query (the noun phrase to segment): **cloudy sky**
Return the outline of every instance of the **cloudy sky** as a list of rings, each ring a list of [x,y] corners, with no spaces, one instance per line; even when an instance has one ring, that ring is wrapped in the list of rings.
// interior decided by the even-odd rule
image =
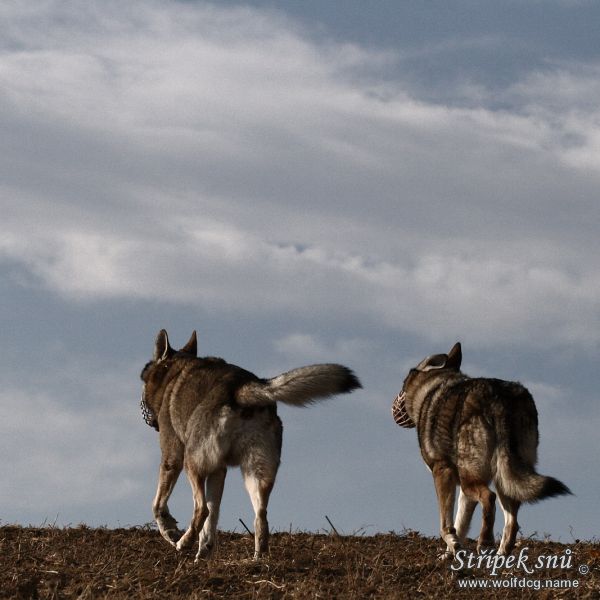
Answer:
[[[365,389],[306,410],[284,408],[284,458],[269,510],[273,529],[326,530],[325,514],[345,533],[413,529],[437,535],[437,510],[432,480],[420,458],[414,432],[397,428],[389,409],[408,369],[428,354],[445,351],[462,340],[466,373],[521,380],[534,392],[540,415],[540,471],[563,479],[576,494],[522,509],[524,535],[547,534],[562,541],[597,537],[600,318],[600,46],[597,42],[598,4],[581,0],[377,2],[261,1],[239,2],[6,2],[0,6],[0,261],[2,362],[0,366],[0,522],[131,525],[149,522],[159,456],[157,435],[141,420],[139,371],[151,356],[155,334],[164,326],[178,347],[197,329],[201,354],[220,355],[265,377],[312,362],[342,362],[358,372]],[[229,472],[220,526],[239,530],[238,517],[252,521],[251,507],[237,472]],[[191,513],[190,487],[182,476],[170,507],[183,524]]]

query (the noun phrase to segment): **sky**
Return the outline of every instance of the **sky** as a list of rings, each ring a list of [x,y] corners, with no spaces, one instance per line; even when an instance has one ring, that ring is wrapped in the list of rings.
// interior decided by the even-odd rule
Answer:
[[[339,362],[354,369],[364,389],[305,409],[281,407],[284,430],[282,464],[268,510],[272,530],[329,530],[326,514],[340,532],[368,534],[409,529],[437,536],[438,516],[432,479],[420,457],[415,432],[397,428],[389,410],[408,370],[429,354],[445,352],[460,339],[465,373],[522,381],[535,396],[540,418],[539,472],[562,479],[575,493],[521,509],[522,533],[564,541],[597,538],[598,469],[600,300],[600,50],[596,32],[600,6],[584,0],[412,2],[229,1],[69,2],[46,0],[34,5],[8,0],[0,5],[0,339],[4,349],[0,372],[0,523],[130,526],[149,523],[160,455],[157,434],[143,422],[139,407],[141,369],[152,356],[155,334],[164,327],[177,348],[197,329],[200,355],[218,355],[265,378],[314,362]],[[221,512],[220,528],[240,531],[239,518],[251,523],[253,511],[237,470],[229,471]],[[182,525],[191,517],[191,491],[183,474],[169,506]]]

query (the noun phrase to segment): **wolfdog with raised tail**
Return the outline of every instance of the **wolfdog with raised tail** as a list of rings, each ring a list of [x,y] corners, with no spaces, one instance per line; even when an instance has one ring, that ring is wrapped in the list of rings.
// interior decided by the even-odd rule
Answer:
[[[433,476],[439,505],[441,537],[447,545],[445,556],[454,555],[464,542],[475,507],[480,502],[483,515],[477,550],[494,546],[494,526],[496,493],[503,509],[505,524],[497,553],[508,556],[514,547],[518,530],[517,515],[520,505],[525,502],[536,502],[545,498],[572,493],[565,485],[556,479],[536,473],[538,438],[538,415],[532,395],[520,383],[488,378],[471,378],[460,371],[462,359],[461,345],[457,342],[449,353],[429,356],[409,372],[392,408],[393,417],[399,425],[408,428],[416,427],[421,454]],[[460,488],[456,521],[452,524],[457,484]],[[488,488],[492,481],[497,493]]]
[[[279,465],[282,441],[282,424],[277,414],[277,402],[298,406],[305,406],[329,396],[349,392],[362,386],[350,368],[335,364],[320,364],[298,368],[270,379],[262,379],[248,371],[215,357],[197,358],[197,340],[195,330],[186,345],[178,351],[171,348],[166,330],[161,330],[156,338],[153,359],[147,363],[141,374],[143,385],[141,406],[145,421],[158,430],[162,455],[153,512],[159,530],[163,537],[178,550],[193,544],[198,536],[199,547],[196,559],[209,557],[215,548],[217,523],[227,466],[240,466],[255,514],[255,559],[268,551],[267,505]],[[177,522],[170,513],[166,504],[183,467],[188,477],[193,491],[193,515],[188,529],[182,535],[177,528]]]

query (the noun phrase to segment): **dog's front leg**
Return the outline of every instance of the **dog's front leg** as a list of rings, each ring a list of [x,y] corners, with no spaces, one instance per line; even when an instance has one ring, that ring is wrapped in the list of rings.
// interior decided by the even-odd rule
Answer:
[[[196,560],[209,558],[215,550],[217,538],[217,527],[219,516],[219,512],[227,470],[224,468],[209,475],[206,480],[206,496],[209,513],[200,536],[198,552],[196,556]]]
[[[458,478],[454,469],[448,464],[442,462],[438,462],[433,465],[432,470],[438,500],[440,516],[440,533],[443,540],[447,545],[447,549],[441,558],[447,558],[456,554],[460,546],[453,523],[453,518],[456,490]]]
[[[157,492],[153,504],[153,513],[160,533],[170,544],[175,545],[182,534],[177,527],[177,522],[174,517],[170,514],[167,503],[180,473],[182,469],[182,461],[177,459],[169,460],[163,458],[160,465]]]

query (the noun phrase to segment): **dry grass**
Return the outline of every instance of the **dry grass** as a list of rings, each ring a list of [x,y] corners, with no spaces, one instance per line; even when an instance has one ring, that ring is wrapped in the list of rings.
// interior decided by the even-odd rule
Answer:
[[[272,536],[270,558],[257,562],[252,561],[253,541],[248,535],[221,532],[218,553],[214,560],[194,564],[194,553],[177,554],[151,527],[127,529],[53,528],[0,527],[0,598],[201,598],[205,599],[220,598],[337,598],[350,599],[377,598],[496,598],[529,597],[539,599],[563,597],[600,598],[600,543],[575,543],[568,546],[551,542],[526,540],[531,561],[540,554],[563,554],[568,547],[573,553],[573,570],[550,569],[538,570],[530,579],[579,579],[579,590],[530,590],[519,593],[509,589],[481,590],[460,590],[458,581],[487,575],[484,570],[464,570],[457,578],[447,564],[436,559],[441,546],[437,539],[423,537],[413,532],[370,536],[335,536],[301,533],[277,533]],[[590,568],[588,575],[580,575],[576,569],[582,563]],[[524,574],[504,572],[500,578]]]

